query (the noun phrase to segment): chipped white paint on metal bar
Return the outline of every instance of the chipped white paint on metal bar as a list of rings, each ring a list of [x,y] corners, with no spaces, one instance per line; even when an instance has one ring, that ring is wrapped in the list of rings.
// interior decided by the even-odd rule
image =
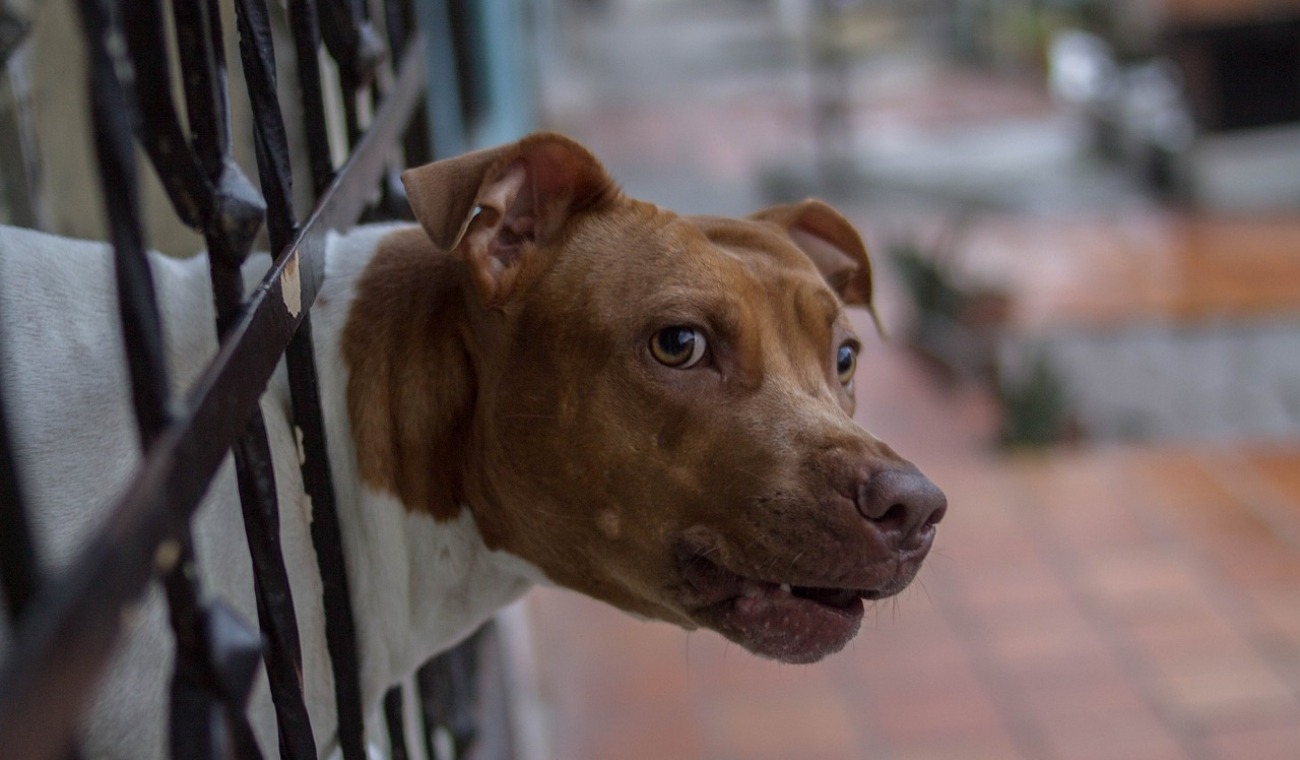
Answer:
[[[301,289],[299,271],[299,253],[295,250],[286,264],[280,276],[282,296],[285,306],[291,316],[297,318],[302,310]]]

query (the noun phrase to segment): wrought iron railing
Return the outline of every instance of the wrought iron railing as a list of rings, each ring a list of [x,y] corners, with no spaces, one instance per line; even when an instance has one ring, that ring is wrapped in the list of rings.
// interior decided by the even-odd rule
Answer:
[[[281,758],[314,758],[315,746],[301,685],[302,664],[291,592],[280,553],[274,477],[258,400],[282,355],[288,365],[295,423],[303,435],[303,479],[314,509],[312,529],[323,584],[328,646],[336,687],[339,746],[348,760],[366,757],[356,646],[312,353],[310,309],[323,279],[325,233],[403,207],[393,156],[403,152],[407,165],[426,161],[429,141],[419,107],[424,83],[423,48],[410,1],[384,0],[382,18],[371,20],[363,0],[287,0],[287,17],[297,56],[299,98],[315,206],[301,225],[292,204],[289,142],[279,105],[271,22],[265,0],[235,0],[240,56],[252,112],[260,193],[233,159],[222,19],[217,0],[174,0],[169,26],[162,0],[76,0],[84,30],[97,158],[114,251],[121,318],[143,458],[112,510],[106,527],[53,583],[42,568],[30,535],[0,407],[0,579],[13,626],[13,643],[0,667],[0,754],[7,758],[67,758],[79,715],[114,650],[124,612],[139,602],[150,579],[161,574],[177,648],[170,705],[173,756],[262,758],[243,710],[260,656],[265,664],[279,728]],[[181,398],[169,395],[159,319],[140,221],[135,145],[143,148],[181,220],[204,236],[207,246],[221,348],[206,370]],[[255,577],[260,635],[220,603],[205,601],[191,566],[190,520],[225,455],[233,451]],[[338,68],[349,158],[337,171],[331,159],[319,54],[322,42]],[[423,713],[464,746],[477,729],[464,726],[465,706],[447,706],[446,691],[433,688]],[[244,293],[240,271],[264,220],[275,258],[270,271],[251,295]],[[174,28],[186,119],[175,107],[166,34]],[[464,652],[427,669],[420,682],[438,685],[467,661]],[[390,725],[400,727],[401,696],[396,690],[384,701]],[[393,756],[406,756],[400,730],[393,730]]]

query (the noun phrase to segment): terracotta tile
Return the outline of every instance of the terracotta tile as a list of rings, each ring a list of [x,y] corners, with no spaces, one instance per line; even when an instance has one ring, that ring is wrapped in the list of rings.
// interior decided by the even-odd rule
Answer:
[[[906,746],[912,742],[982,729],[1000,724],[1000,717],[991,697],[979,683],[973,680],[953,681],[931,685],[921,690],[874,695],[868,699],[866,709],[871,717],[871,722],[892,744]]]
[[[1242,585],[1269,584],[1282,583],[1300,585],[1300,557],[1291,548],[1284,546],[1273,536],[1264,538],[1239,534],[1220,534],[1206,541],[1207,553],[1213,557],[1225,579]]]
[[[987,566],[972,568],[961,576],[964,605],[978,612],[980,616],[999,615],[1004,611],[1027,608],[1059,607],[1070,603],[1069,590],[1040,556],[1030,556],[1019,562],[1001,562]]]
[[[844,675],[851,674],[869,684],[880,679],[895,681],[926,681],[966,667],[969,655],[965,645],[951,634],[945,631],[936,633],[914,630],[873,630],[868,628],[859,633],[858,637],[836,660]]]
[[[1233,720],[1243,716],[1271,716],[1296,713],[1299,708],[1291,688],[1252,652],[1242,647],[1224,648],[1206,653],[1174,652],[1150,661],[1156,673],[1157,685],[1173,708],[1188,716],[1207,722]]]
[[[712,757],[743,758],[757,760],[784,760],[795,757],[848,758],[858,756],[858,741],[852,717],[843,704],[831,695],[823,695],[819,698],[790,698],[784,695],[767,693],[746,698],[741,696],[716,701],[702,709]]]
[[[1204,552],[1217,571],[1229,581],[1246,584],[1274,581],[1300,582],[1300,559],[1294,547],[1279,535],[1272,521],[1292,522],[1292,535],[1300,535],[1300,517],[1293,521],[1278,511],[1282,508],[1276,493],[1263,484],[1235,482],[1231,488],[1225,487],[1226,470],[1236,473],[1257,473],[1263,468],[1247,453],[1232,451],[1216,456],[1208,452],[1184,451],[1171,454],[1145,451],[1138,466],[1141,478],[1158,503],[1192,545]],[[1268,508],[1245,503],[1243,499],[1270,503]]]
[[[1262,659],[1257,647],[1261,641],[1279,641],[1272,632],[1263,630],[1259,621],[1253,624],[1224,615],[1216,609],[1195,603],[1180,605],[1166,605],[1156,612],[1125,624],[1124,633],[1141,659],[1153,688],[1161,694],[1171,708],[1192,719],[1215,723],[1244,716],[1273,715],[1291,710],[1296,704],[1284,675],[1276,670],[1276,664]]]
[[[1171,636],[1162,643],[1143,644],[1139,639],[1133,651],[1139,655],[1143,663],[1149,666],[1153,673],[1171,673],[1190,669],[1207,668],[1213,663],[1223,663],[1225,667],[1238,664],[1246,668],[1262,667],[1262,661],[1254,650],[1251,641],[1236,630],[1216,631],[1208,628],[1203,631],[1192,630],[1181,636]]]
[[[984,691],[979,674],[969,661],[964,660],[930,671],[914,672],[907,670],[884,671],[880,672],[860,671],[842,674],[840,685],[848,694],[874,704],[895,701],[923,702],[929,699],[942,699],[945,693],[956,692],[971,694]]]
[[[1050,756],[1062,760],[1096,760],[1101,757],[1110,760],[1181,760],[1189,756],[1175,735],[1147,712],[1139,711],[1135,713],[1114,713],[1104,717],[1088,716],[1078,720],[1066,721],[1058,719],[1045,726],[1046,741],[1050,749]]]
[[[1277,514],[1281,518],[1288,518],[1292,529],[1300,529],[1300,450],[1293,445],[1250,446],[1245,453],[1254,470],[1264,476],[1273,492],[1285,500],[1277,505],[1280,507],[1289,507],[1285,514]]]
[[[1241,635],[1236,621],[1230,619],[1213,608],[1202,605],[1188,605],[1167,604],[1159,605],[1159,609],[1142,614],[1130,614],[1130,618],[1121,626],[1125,636],[1137,651],[1151,655],[1189,647],[1204,651],[1220,646],[1224,642],[1239,641]]]
[[[1253,760],[1292,760],[1300,747],[1300,720],[1294,720],[1289,722],[1248,728],[1225,729],[1212,733],[1205,743],[1223,758],[1239,758]]]
[[[1300,587],[1290,584],[1280,586],[1264,585],[1244,590],[1245,596],[1255,613],[1259,625],[1271,636],[1284,638],[1289,642],[1294,650],[1300,651]]]
[[[990,725],[976,729],[932,736],[918,736],[892,745],[888,756],[898,760],[992,760],[1037,760],[1022,753],[1010,736],[998,726]]]
[[[778,698],[782,704],[836,705],[835,710],[841,713],[857,713],[861,702],[847,695],[845,691],[834,683],[834,668],[826,665],[800,668],[789,666],[791,672],[774,675],[764,668],[736,668],[734,673],[723,676],[711,676],[692,671],[690,675],[692,686],[689,702],[695,706],[695,714],[708,725],[723,715],[731,725],[741,721],[745,707],[752,704],[759,712],[772,709],[768,702]],[[792,726],[790,731],[803,731],[803,726]],[[725,714],[715,712],[725,707]]]
[[[1300,237],[1300,220],[1293,217],[1246,218],[1135,214],[1106,220],[1036,220],[1010,219],[984,223],[970,236],[969,253],[989,276],[1010,284],[1017,299],[1016,320],[1026,328],[1086,324],[1101,326],[1136,320],[1166,319],[1185,320],[1228,315],[1293,314],[1300,299],[1300,286],[1292,273],[1296,264],[1286,254]],[[1029,259],[1015,254],[1032,249],[1036,255]]]
[[[1134,729],[1117,733],[1108,725],[1104,730],[1096,725],[1065,737],[1053,736],[1053,757],[1063,760],[1095,760],[1100,757],[1109,760],[1190,760],[1191,754],[1169,733],[1157,728]]]
[[[580,740],[575,736],[568,737],[569,747],[551,740],[555,747],[553,757],[574,760],[616,758],[620,760],[663,760],[668,757],[677,760],[705,760],[714,757],[708,750],[698,725],[689,715],[679,715],[672,712],[648,711],[634,701],[623,704],[622,712],[598,720],[591,717],[584,721]]]
[[[947,530],[936,543],[934,556],[928,561],[934,564],[928,571],[931,576],[947,581],[937,591],[950,587],[957,588],[969,585],[964,579],[965,574],[984,568],[1001,565],[1033,564],[1040,561],[1042,549],[1033,538],[1022,530],[1002,531],[985,526],[975,529],[955,524],[951,526],[940,525],[940,530]],[[977,520],[978,515],[971,513],[962,519]]]
[[[1199,595],[1202,586],[1198,573],[1183,562],[1150,546],[1147,552],[1117,552],[1090,558],[1083,567],[1083,585],[1100,603],[1117,606],[1144,606],[1148,603],[1172,596]]]
[[[1236,515],[1238,508],[1235,497],[1223,488],[1223,484],[1207,469],[1204,451],[1177,447],[1135,450],[1130,457],[1133,475],[1152,500],[1163,508],[1162,512],[1180,524],[1189,523],[1210,535],[1234,532],[1249,528],[1249,521],[1243,521]]]
[[[1005,678],[1016,694],[1024,694],[1039,689],[1050,691],[1056,688],[1067,689],[1079,685],[1105,681],[1128,682],[1138,685],[1137,674],[1132,673],[1128,667],[1117,660],[1112,652],[1102,646],[1079,651],[1075,656],[1065,656],[1028,661],[1016,660],[1002,663],[998,674]]]
[[[1006,613],[986,623],[991,651],[1003,662],[1017,668],[1030,667],[1037,664],[1090,656],[1105,658],[1108,654],[1106,646],[1090,622],[1076,608],[1064,607],[1026,608]]]
[[[1202,621],[1209,629],[1236,631],[1237,623],[1222,607],[1222,601],[1205,588],[1186,588],[1176,591],[1171,588],[1168,593],[1157,593],[1140,594],[1133,598],[1124,600],[1115,599],[1106,604],[1108,612],[1122,626],[1136,628],[1148,625],[1175,625],[1184,624],[1196,628]]]
[[[1017,695],[1035,716],[1047,726],[1057,721],[1071,722],[1081,718],[1102,721],[1107,715],[1149,713],[1149,705],[1130,675],[1111,665],[1102,665],[1085,672],[1072,674],[1070,678],[1043,678],[1044,673],[1022,674],[1017,681],[1019,685]]]
[[[1041,523],[1041,529],[1071,545],[1090,550],[1143,545],[1149,541],[1148,531],[1135,514],[1134,502],[1120,473],[1125,465],[1110,454],[1071,451],[1055,454],[1049,458],[1019,457],[1016,462],[1016,472],[1023,485],[1027,509],[1033,519]]]

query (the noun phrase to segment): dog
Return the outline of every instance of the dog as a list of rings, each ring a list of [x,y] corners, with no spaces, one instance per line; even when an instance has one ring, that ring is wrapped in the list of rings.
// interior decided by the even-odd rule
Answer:
[[[872,307],[872,269],[860,234],[836,210],[816,200],[772,207],[744,219],[683,216],[625,196],[590,152],[565,136],[542,132],[521,141],[408,170],[402,176],[417,223],[363,226],[331,239],[313,316],[316,359],[358,637],[361,689],[373,736],[383,693],[537,583],[564,585],[642,617],[715,631],[757,655],[791,663],[815,662],[841,649],[858,631],[866,601],[897,594],[915,577],[947,506],[944,495],[912,465],[852,421],[859,343],[844,307]],[[107,246],[10,228],[0,230],[0,365],[17,456],[41,553],[57,568],[102,524],[102,510],[139,460]],[[284,549],[302,643],[305,693],[321,757],[338,748],[320,588],[309,530],[312,506],[303,491],[285,373],[278,370],[260,403],[274,455]],[[154,582],[85,722],[85,751],[89,757],[163,757],[172,645],[162,595]],[[178,394],[197,376],[216,348],[206,262],[152,256],[171,376]],[[232,468],[225,463],[195,521],[196,555],[203,587],[255,622],[253,584]],[[249,713],[263,747],[276,747],[271,703],[264,685],[254,694]],[[270,265],[263,256],[246,267],[250,284]]]

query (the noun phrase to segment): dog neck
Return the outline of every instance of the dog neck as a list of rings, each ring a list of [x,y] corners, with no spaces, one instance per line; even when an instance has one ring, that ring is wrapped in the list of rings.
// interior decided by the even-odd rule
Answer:
[[[449,648],[542,577],[539,570],[512,555],[487,549],[470,510],[458,496],[459,449],[453,437],[435,443],[417,433],[459,421],[439,416],[465,407],[454,395],[472,391],[467,357],[449,310],[455,308],[455,285],[444,268],[446,259],[432,249],[420,227],[384,226],[361,228],[331,242],[326,263],[326,279],[312,313],[322,399],[336,488],[354,616],[358,627],[363,697],[373,707],[390,684],[410,674],[433,654]],[[377,252],[383,280],[396,286],[391,292],[377,293],[367,285],[376,279],[367,268]],[[409,250],[415,241],[423,241],[422,251]]]

